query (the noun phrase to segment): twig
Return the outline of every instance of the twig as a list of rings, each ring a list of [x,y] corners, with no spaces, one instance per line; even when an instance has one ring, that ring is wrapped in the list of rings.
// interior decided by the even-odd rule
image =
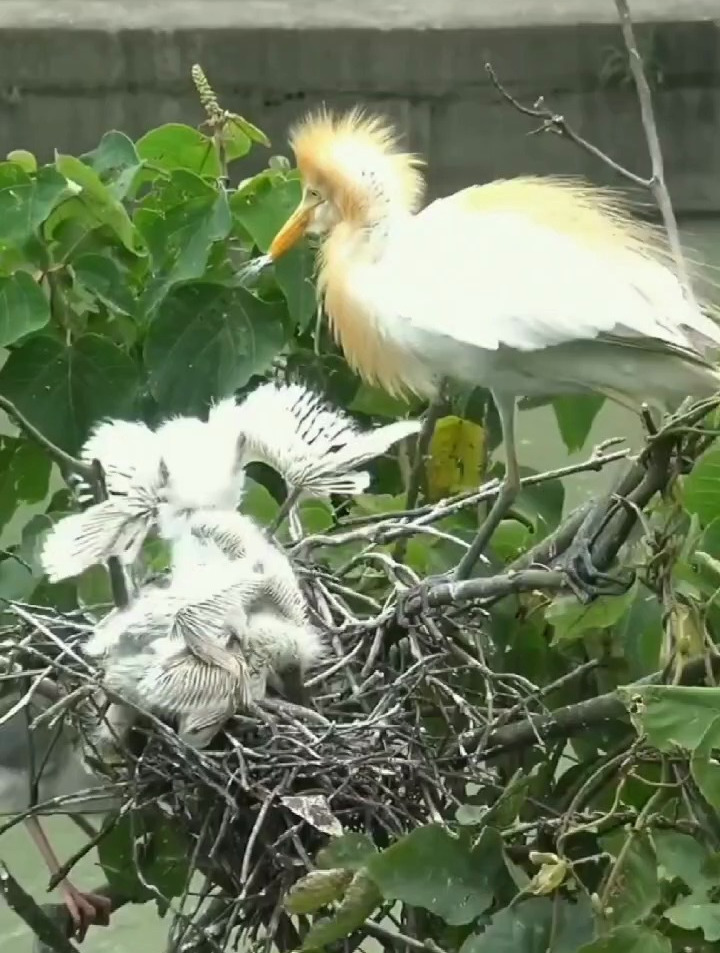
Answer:
[[[41,433],[16,407],[8,398],[0,395],[0,406],[13,420],[22,432],[46,451],[51,458],[64,470],[75,473],[87,480],[92,481],[93,477],[92,467],[62,450]]]
[[[628,721],[627,709],[617,692],[610,692],[591,699],[557,709],[549,715],[527,718],[490,732],[487,738],[483,755],[488,758],[541,741],[559,738],[568,738],[583,732],[588,728],[611,721]],[[705,677],[707,660],[703,657],[689,662],[681,672],[680,683],[693,684]],[[637,685],[656,684],[663,680],[664,672],[658,671],[645,678],[638,680]],[[712,659],[714,671],[720,670],[720,660]]]
[[[490,63],[486,63],[485,68],[494,86],[504,99],[519,112],[532,118],[540,119],[542,123],[535,133],[545,132],[549,131],[569,140],[589,154],[605,164],[623,178],[635,185],[647,189],[651,188],[651,181],[642,177],[622,166],[601,150],[576,132],[563,116],[552,111],[545,103],[544,97],[540,96],[532,107],[520,103],[502,84]]]
[[[652,192],[662,217],[679,280],[688,299],[694,303],[694,297],[679,235],[676,219],[664,176],[664,163],[653,108],[651,91],[644,72],[642,60],[636,43],[631,16],[627,0],[615,0],[615,4],[621,24],[621,28],[640,107],[642,125],[644,130],[651,162],[651,176],[646,185]]]
[[[445,402],[445,385],[443,381],[436,397],[429,406],[426,417],[416,443],[415,453],[408,483],[406,499],[406,509],[411,510],[416,506],[423,480],[423,473],[428,452],[436,426]],[[393,552],[393,558],[399,562],[403,560],[407,549],[408,537],[398,539]]]
[[[107,560],[107,566],[113,600],[116,607],[120,609],[125,608],[129,605],[130,600],[125,572],[119,558],[111,555]],[[101,463],[98,459],[94,459],[90,466],[91,475],[89,480],[94,500],[98,505],[108,499],[108,495],[104,471]]]

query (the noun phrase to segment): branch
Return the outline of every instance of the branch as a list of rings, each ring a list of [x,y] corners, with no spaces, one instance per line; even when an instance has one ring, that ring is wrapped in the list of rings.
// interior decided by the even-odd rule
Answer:
[[[424,466],[434,432],[445,402],[445,389],[442,384],[435,399],[430,405],[420,433],[418,437],[406,495],[406,509],[411,510],[416,506],[421,489]],[[398,562],[403,560],[407,549],[408,537],[401,537],[396,543],[393,553],[393,558]]]
[[[87,480],[92,482],[94,477],[93,468],[80,460],[72,456],[53,443],[38,430],[15,406],[9,399],[0,395],[0,406],[11,418],[22,432],[46,451],[51,458],[64,470],[75,473]]]
[[[644,72],[642,60],[636,44],[631,16],[627,0],[614,0],[620,22],[624,42],[628,55],[630,68],[637,92],[642,122],[651,161],[651,176],[646,185],[651,191],[660,211],[677,272],[678,279],[689,299],[694,301],[691,285],[679,236],[676,219],[664,177],[664,163],[652,103],[652,94]]]
[[[617,693],[613,691],[575,704],[562,707],[547,715],[532,717],[506,725],[489,733],[482,751],[483,757],[491,758],[515,749],[532,745],[538,742],[572,737],[594,727],[611,721],[628,720],[627,709]],[[694,684],[706,677],[709,664],[714,672],[720,671],[720,657],[707,658],[703,656],[691,661],[682,669],[679,684]],[[664,669],[634,683],[638,685],[660,684],[667,673]]]
[[[63,934],[31,896],[26,892],[10,873],[5,864],[0,860],[0,892],[9,906],[26,924],[43,945],[45,951],[56,953],[79,953],[77,946],[68,939]]]
[[[666,488],[672,480],[671,461],[673,449],[684,434],[692,431],[696,424],[720,403],[720,397],[698,402],[685,413],[670,419],[660,431],[649,439],[644,450],[621,477],[615,489],[587,511],[572,513],[554,535],[520,558],[503,573],[487,577],[477,577],[459,582],[438,582],[425,591],[422,585],[406,596],[404,610],[406,614],[417,614],[425,609],[438,608],[474,601],[482,605],[489,605],[506,596],[536,590],[554,592],[569,588],[567,578],[561,570],[544,565],[534,567],[530,561],[550,563],[559,558],[572,543],[581,526],[589,523],[600,528],[592,541],[593,564],[602,571],[609,567],[628,538],[641,512],[655,495]]]
[[[94,460],[91,464],[87,464],[64,451],[41,433],[15,406],[8,398],[0,395],[0,406],[24,434],[46,451],[52,460],[66,472],[75,473],[89,483],[96,503],[105,501],[107,497],[104,475],[100,461]],[[119,559],[112,556],[107,562],[114,602],[118,608],[127,607],[129,600],[125,578]]]

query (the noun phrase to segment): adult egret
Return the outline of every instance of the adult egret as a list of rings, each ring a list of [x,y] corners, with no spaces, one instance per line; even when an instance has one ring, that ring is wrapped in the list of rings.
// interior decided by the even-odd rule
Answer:
[[[720,328],[686,294],[664,259],[662,236],[653,226],[634,220],[613,192],[562,178],[519,177],[466,188],[420,209],[425,185],[419,157],[403,152],[391,124],[356,108],[342,115],[322,110],[303,119],[291,132],[290,140],[303,184],[301,203],[273,240],[265,261],[277,260],[306,233],[320,237],[318,287],[334,334],[350,364],[363,378],[395,394],[433,395],[444,377],[487,387],[491,392],[501,420],[506,456],[505,478],[495,502],[455,577],[467,576],[517,494],[520,484],[515,439],[516,398],[595,392],[636,410],[643,401],[666,403],[709,395],[720,389],[720,376],[706,354],[720,345]]]

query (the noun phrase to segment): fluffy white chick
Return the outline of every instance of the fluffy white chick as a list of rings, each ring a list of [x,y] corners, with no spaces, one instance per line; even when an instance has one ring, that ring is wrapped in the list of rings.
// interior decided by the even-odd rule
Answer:
[[[236,512],[201,511],[173,518],[161,524],[161,532],[172,542],[173,566],[168,585],[147,586],[129,608],[111,613],[96,629],[85,650],[101,662],[106,687],[137,706],[176,720],[180,737],[199,748],[207,744],[228,717],[265,695],[267,682],[281,678],[286,670],[303,673],[323,657],[323,641],[308,621],[306,604],[287,557],[266,540],[257,526]],[[112,705],[108,713],[108,731],[122,737],[134,719],[122,705]]]

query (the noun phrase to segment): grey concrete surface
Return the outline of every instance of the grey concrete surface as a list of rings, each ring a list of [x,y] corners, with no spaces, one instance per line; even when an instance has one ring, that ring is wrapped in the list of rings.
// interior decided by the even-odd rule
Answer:
[[[616,15],[612,0],[438,0],[363,0],[354,4],[337,0],[0,0],[0,27],[6,22],[17,27],[60,26],[71,28],[134,29],[199,29],[213,25],[218,28],[277,29],[335,28],[434,29],[518,27],[615,23]],[[636,22],[720,20],[720,12],[716,0],[631,0],[631,11]]]
[[[553,135],[528,136],[533,124],[501,103],[482,66],[490,59],[506,86],[526,102],[542,95],[584,135],[636,171],[647,172],[648,162],[633,89],[622,81],[617,67],[621,44],[613,0],[191,0],[0,0],[0,154],[21,146],[48,158],[54,149],[76,152],[93,147],[104,130],[115,127],[135,136],[164,121],[198,122],[202,119],[189,75],[191,64],[201,62],[227,107],[243,113],[267,130],[277,152],[286,152],[285,134],[288,124],[313,105],[362,103],[396,117],[413,147],[428,156],[432,193],[448,191],[476,181],[523,172],[578,173],[599,181],[614,180],[597,162]],[[671,191],[679,212],[720,212],[720,0],[631,0],[640,41],[656,81],[655,102]],[[241,171],[246,175],[267,161],[260,151]]]

